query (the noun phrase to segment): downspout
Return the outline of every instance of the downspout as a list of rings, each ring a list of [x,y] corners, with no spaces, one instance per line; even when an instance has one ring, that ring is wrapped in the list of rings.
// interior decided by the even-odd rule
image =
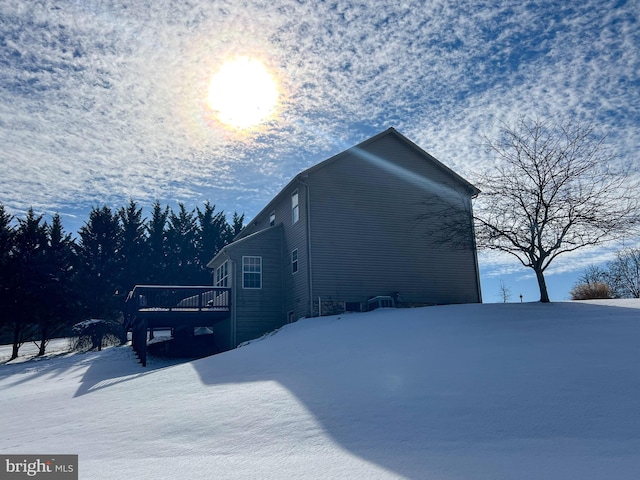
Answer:
[[[231,284],[233,285],[231,295],[231,312],[230,339],[232,348],[236,348],[236,337],[237,339],[236,330],[237,327],[236,322],[237,318],[236,317],[237,312],[236,309],[236,293],[237,289],[236,282],[237,265],[236,261],[232,259],[227,252],[228,261],[230,262],[232,279]]]
[[[230,330],[229,334],[230,348],[233,349],[236,347],[236,337],[237,339],[236,330],[236,292],[237,288],[236,283],[236,275],[237,265],[236,261],[234,261],[225,247],[221,252],[226,258],[230,265],[231,271],[230,275],[231,293],[230,318]]]
[[[314,305],[313,295],[312,272],[311,247],[311,219],[310,215],[311,211],[310,206],[310,188],[308,184],[304,182],[303,178],[308,178],[308,174],[304,176],[298,176],[298,182],[305,186],[306,218],[306,233],[307,239],[306,243],[307,263],[308,288],[309,314],[313,317]]]

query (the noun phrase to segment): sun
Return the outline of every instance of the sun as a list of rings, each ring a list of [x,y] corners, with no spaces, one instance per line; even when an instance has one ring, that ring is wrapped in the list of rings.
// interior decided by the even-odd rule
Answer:
[[[209,106],[218,120],[227,126],[238,129],[244,129],[253,127],[267,120],[274,112],[278,103],[279,91],[277,82],[261,61],[253,58],[243,56],[226,61],[212,77],[209,85],[208,98]]]

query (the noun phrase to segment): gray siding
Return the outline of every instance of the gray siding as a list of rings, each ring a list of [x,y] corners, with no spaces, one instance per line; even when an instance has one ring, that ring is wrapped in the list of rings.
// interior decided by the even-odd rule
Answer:
[[[302,182],[294,181],[284,189],[272,203],[253,219],[251,223],[243,231],[240,238],[244,238],[269,227],[271,213],[275,211],[275,224],[282,227],[284,235],[283,252],[283,286],[284,290],[283,303],[283,320],[287,320],[290,311],[294,320],[310,315],[309,302],[309,265],[307,247],[307,200],[306,187]],[[292,220],[292,210],[291,197],[294,190],[298,190],[299,214],[299,220],[294,224]],[[291,253],[294,249],[298,249],[298,270],[294,275],[291,270]]]
[[[266,333],[278,328],[284,324],[285,318],[283,311],[283,234],[281,225],[257,233],[227,246],[214,260],[210,265],[214,269],[229,258],[232,269],[231,285],[233,289],[233,314],[232,327],[236,329],[232,334],[232,347],[249,340],[257,338]],[[262,258],[262,287],[258,289],[249,289],[243,288],[242,256],[258,256]]]
[[[359,151],[350,153],[314,172],[308,179],[311,197],[313,295],[328,301],[362,302],[373,296],[399,294],[405,304],[427,304],[480,302],[475,251],[470,244],[468,249],[455,248],[443,241],[443,215],[451,216],[451,204],[437,199],[447,194],[454,205],[458,205],[457,214],[471,228],[470,213],[462,210],[459,205],[470,206],[469,192],[461,191],[460,184],[450,173],[427,160],[415,150],[390,134],[381,138]],[[450,191],[441,187],[448,184],[456,188]]]
[[[350,302],[364,304],[373,296],[399,294],[402,305],[413,305],[481,302],[471,211],[471,196],[478,192],[474,187],[402,136],[391,129],[303,172],[292,180],[208,266],[215,268],[227,258],[231,259],[234,309],[230,338],[232,347],[279,327],[289,319],[318,314],[318,296],[322,299],[323,307]],[[263,260],[263,287],[259,290],[242,289],[242,256],[261,256]],[[298,190],[299,221],[293,224],[291,197],[293,190]],[[298,249],[298,272],[293,274],[291,268],[291,251]],[[270,226],[270,216],[275,211],[275,226]]]
[[[284,232],[286,241],[286,251],[284,275],[285,285],[284,307],[287,315],[291,312],[294,320],[309,315],[309,289],[308,284],[310,276],[307,246],[308,230],[307,201],[306,186],[299,182],[288,189],[285,197],[287,204],[285,210],[291,211],[290,196],[294,190],[298,190],[299,208],[299,221],[293,225],[290,218],[283,221]],[[291,253],[294,249],[298,249],[298,270],[294,275],[291,265]]]

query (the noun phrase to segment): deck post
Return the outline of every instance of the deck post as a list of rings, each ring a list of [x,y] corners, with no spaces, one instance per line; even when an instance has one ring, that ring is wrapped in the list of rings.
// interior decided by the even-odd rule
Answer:
[[[143,324],[140,327],[140,339],[142,340],[140,343],[140,363],[142,363],[142,366],[145,367],[147,366],[147,320],[146,318],[139,323]]]
[[[139,356],[142,366],[146,368],[147,358],[147,318],[140,320],[139,335],[140,340],[139,351]]]
[[[146,358],[147,336],[147,320],[138,318],[136,322],[134,322],[132,329],[132,347],[141,362],[142,366],[146,366]]]

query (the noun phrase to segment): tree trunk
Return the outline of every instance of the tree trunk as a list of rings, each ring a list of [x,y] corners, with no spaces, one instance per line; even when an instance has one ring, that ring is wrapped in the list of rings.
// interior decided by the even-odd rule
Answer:
[[[46,351],[47,337],[48,332],[46,327],[42,326],[41,329],[41,338],[38,347],[39,347],[39,351],[37,355],[38,356],[44,356]]]
[[[23,342],[20,342],[21,334],[20,330],[21,330],[19,321],[15,321],[14,325],[13,340],[12,353],[10,361],[16,359],[18,356],[19,349]]]
[[[534,268],[536,275],[540,292],[540,302],[545,303],[549,303],[550,301],[548,294],[546,283],[543,271],[540,269]]]

